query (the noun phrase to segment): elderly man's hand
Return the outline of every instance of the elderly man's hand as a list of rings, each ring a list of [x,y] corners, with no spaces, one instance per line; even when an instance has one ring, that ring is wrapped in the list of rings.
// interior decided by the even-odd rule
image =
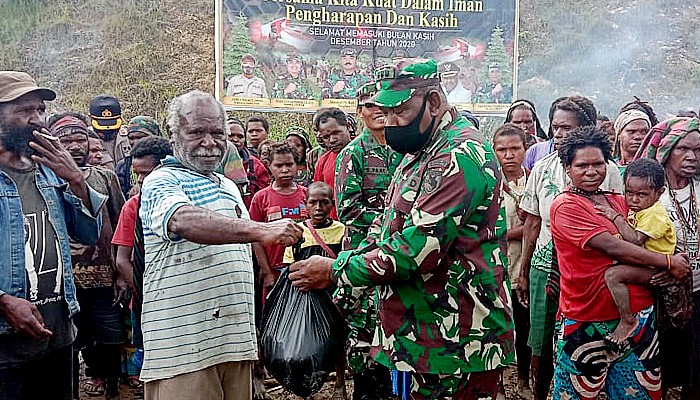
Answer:
[[[333,259],[316,255],[304,260],[296,262],[290,265],[290,271],[289,278],[294,286],[303,291],[307,291],[313,289],[323,289],[328,287],[333,283],[331,277],[332,271]]]
[[[303,232],[302,228],[296,224],[292,219],[282,219],[272,222],[263,224],[263,231],[261,232],[262,238],[260,241],[264,244],[274,244],[287,247],[295,244],[301,239]]]

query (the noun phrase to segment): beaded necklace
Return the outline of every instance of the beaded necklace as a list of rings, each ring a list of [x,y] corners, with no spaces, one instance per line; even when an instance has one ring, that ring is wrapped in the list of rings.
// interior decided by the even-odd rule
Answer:
[[[698,239],[697,235],[700,230],[700,218],[698,218],[699,211],[694,188],[694,179],[691,177],[689,184],[690,185],[689,212],[693,215],[688,215],[688,219],[686,219],[681,206],[676,196],[676,190],[671,189],[667,178],[667,188],[675,210],[681,225],[682,240],[685,246],[685,252],[690,254],[692,249],[696,254],[698,250]],[[693,228],[692,223],[694,217],[695,223],[695,239],[691,250],[691,244],[688,240],[693,232]]]
[[[606,192],[600,189],[596,189],[595,191],[586,191],[581,189],[574,186],[570,186],[569,191],[574,194],[585,197],[589,198],[596,195],[604,195]]]

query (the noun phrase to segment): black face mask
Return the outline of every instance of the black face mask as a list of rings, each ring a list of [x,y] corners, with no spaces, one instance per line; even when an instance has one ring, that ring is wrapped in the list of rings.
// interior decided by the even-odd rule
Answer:
[[[399,153],[403,154],[414,153],[422,149],[429,139],[433,129],[435,121],[435,117],[433,117],[429,126],[425,131],[421,132],[419,126],[423,116],[427,102],[427,95],[424,99],[423,104],[418,114],[408,125],[402,126],[385,126],[385,136],[387,145]]]

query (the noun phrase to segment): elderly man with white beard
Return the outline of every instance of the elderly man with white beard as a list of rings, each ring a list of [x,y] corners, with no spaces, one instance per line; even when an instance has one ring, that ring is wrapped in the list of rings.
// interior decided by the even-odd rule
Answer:
[[[224,156],[228,132],[224,107],[209,94],[199,91],[193,91],[173,99],[168,112],[168,126],[175,156],[164,158],[161,166],[152,172],[143,183],[140,213],[143,223],[145,246],[145,263],[142,323],[145,355],[141,378],[145,383],[145,399],[250,399],[252,395],[251,362],[258,358],[255,334],[251,242],[274,243],[289,247],[301,238],[302,231],[293,221],[286,219],[268,223],[258,223],[250,220],[239,191],[235,184],[215,171]]]

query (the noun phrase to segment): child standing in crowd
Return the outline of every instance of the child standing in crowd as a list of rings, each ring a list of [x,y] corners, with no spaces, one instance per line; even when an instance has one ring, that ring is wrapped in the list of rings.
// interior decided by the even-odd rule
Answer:
[[[629,164],[625,171],[624,177],[626,202],[631,212],[626,218],[607,205],[600,204],[595,207],[615,224],[624,240],[642,246],[648,250],[667,255],[670,269],[670,256],[674,254],[676,243],[675,230],[666,210],[659,200],[665,188],[664,168],[656,161],[651,159],[638,159]],[[617,327],[607,338],[612,342],[620,346],[634,334],[640,323],[631,311],[630,296],[626,284],[648,285],[651,279],[658,271],[640,266],[618,265],[606,270],[605,281],[620,312],[620,321]]]
[[[309,218],[299,224],[303,230],[303,235],[300,244],[285,248],[283,261],[286,265],[318,255],[325,257],[335,258],[342,248],[342,242],[346,227],[340,222],[329,217],[334,207],[333,190],[329,185],[323,182],[313,182],[307,189],[306,207]],[[340,354],[336,374],[335,392],[333,398],[346,398],[344,354]],[[328,293],[332,296],[335,288],[329,288]]]
[[[296,176],[298,156],[295,149],[285,142],[271,144],[267,158],[273,181],[271,185],[255,194],[250,204],[250,216],[252,220],[260,222],[269,222],[285,218],[291,219],[297,222],[304,221],[308,216],[305,204],[306,196],[306,188],[294,182]],[[264,246],[264,252],[255,251],[261,268],[261,276],[265,277],[270,269],[275,270],[282,266],[284,247],[276,244],[268,244]],[[280,273],[274,272],[274,281]]]
[[[143,392],[143,385],[139,380],[139,375],[143,361],[143,340],[141,332],[141,319],[143,284],[143,276],[145,268],[142,224],[138,214],[140,203],[140,195],[139,192],[127,201],[122,209],[111,243],[117,247],[116,258],[116,265],[119,273],[132,280],[128,284],[134,289],[131,303],[132,339],[135,351],[130,363],[129,370],[128,385],[139,392]],[[158,136],[149,136],[135,144],[130,153],[130,168],[136,177],[136,187],[140,188],[143,181],[160,163],[163,158],[173,154],[172,147],[168,139]]]

